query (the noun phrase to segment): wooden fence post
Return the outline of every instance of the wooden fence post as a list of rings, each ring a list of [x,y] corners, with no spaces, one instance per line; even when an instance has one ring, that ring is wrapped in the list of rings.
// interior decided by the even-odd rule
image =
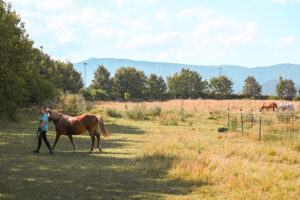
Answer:
[[[240,109],[241,113],[241,122],[242,134],[243,132],[243,114],[242,109]]]
[[[260,110],[260,119],[259,132],[259,141],[261,141],[261,128],[262,114],[262,110]]]
[[[228,106],[228,130],[230,130],[230,110]]]

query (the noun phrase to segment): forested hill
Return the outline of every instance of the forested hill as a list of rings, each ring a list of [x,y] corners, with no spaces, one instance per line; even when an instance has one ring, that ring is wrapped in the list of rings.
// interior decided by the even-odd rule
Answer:
[[[209,81],[211,77],[217,77],[220,73],[230,78],[234,82],[233,88],[235,93],[241,92],[244,84],[244,80],[249,76],[254,76],[259,83],[263,86],[262,91],[263,94],[275,94],[275,90],[277,82],[273,80],[278,80],[278,77],[281,76],[285,79],[292,79],[298,86],[300,82],[299,78],[300,76],[300,64],[281,64],[269,66],[249,68],[241,66],[226,65],[214,66],[210,66],[190,65],[175,63],[158,62],[138,61],[125,59],[103,58],[92,58],[76,63],[75,62],[74,66],[78,71],[82,72],[83,78],[85,74],[83,62],[87,62],[87,67],[86,74],[87,78],[86,85],[90,85],[93,78],[94,72],[97,68],[98,65],[104,65],[104,67],[110,71],[113,75],[117,69],[123,66],[132,66],[139,70],[143,70],[147,76],[152,73],[165,77],[173,74],[176,72],[180,72],[181,68],[187,68],[191,70],[199,72],[203,78]]]

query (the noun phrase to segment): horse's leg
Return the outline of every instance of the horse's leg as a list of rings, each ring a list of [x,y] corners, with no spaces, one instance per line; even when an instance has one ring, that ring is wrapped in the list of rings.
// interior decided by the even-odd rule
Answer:
[[[56,145],[61,135],[62,134],[58,133],[57,132],[56,137],[54,144],[52,148],[52,151],[54,151]]]
[[[73,152],[76,152],[77,150],[77,148],[75,144],[74,143],[72,135],[68,135],[69,138],[72,144],[74,149]]]
[[[95,130],[95,134],[97,138],[97,147],[101,153],[102,149],[100,143],[100,136],[98,132],[96,131]]]
[[[92,153],[94,150],[95,138],[94,131],[89,131],[92,141],[91,149],[89,153]]]

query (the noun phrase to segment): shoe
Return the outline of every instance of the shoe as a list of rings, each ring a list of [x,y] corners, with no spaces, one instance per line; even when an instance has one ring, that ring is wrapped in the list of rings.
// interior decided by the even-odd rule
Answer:
[[[34,150],[33,153],[39,153],[39,151],[38,150]]]

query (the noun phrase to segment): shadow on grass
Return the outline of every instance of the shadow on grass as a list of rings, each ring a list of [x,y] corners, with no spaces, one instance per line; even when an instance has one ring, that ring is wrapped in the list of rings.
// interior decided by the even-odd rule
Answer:
[[[116,133],[132,134],[136,134],[138,135],[143,134],[146,132],[136,127],[132,126],[125,126],[114,124],[107,124],[106,126],[109,131],[109,132]]]
[[[186,195],[192,192],[195,186],[201,186],[209,184],[201,181],[185,181],[178,179],[168,179],[164,177],[166,171],[170,169],[172,163],[168,163],[157,173],[146,172],[142,164],[143,159],[136,158],[134,154],[126,151],[125,148],[136,148],[133,144],[138,141],[125,138],[120,134],[142,134],[145,132],[135,127],[115,125],[108,125],[107,127],[113,136],[116,132],[117,137],[107,140],[101,140],[104,152],[89,154],[88,152],[91,142],[90,137],[85,137],[75,138],[77,146],[79,146],[79,152],[73,153],[71,145],[67,137],[61,138],[54,154],[49,155],[44,144],[43,144],[40,155],[31,153],[36,146],[36,142],[33,138],[34,134],[28,134],[21,132],[22,136],[18,137],[12,137],[6,132],[1,132],[1,136],[10,136],[0,138],[0,142],[6,143],[0,146],[0,161],[1,165],[0,172],[0,183],[1,187],[0,194],[0,199],[104,199],[160,199],[170,195]],[[52,145],[54,137],[54,133],[50,132],[49,137]],[[172,158],[159,157],[159,159],[167,159],[172,162]],[[156,158],[146,158],[149,159],[158,159]]]
[[[40,198],[45,199],[159,199],[166,195],[185,195],[191,193],[193,187],[208,184],[203,182],[183,181],[179,179],[167,180],[160,176],[154,175],[150,173],[145,173],[142,168],[135,164],[135,159],[131,158],[120,158],[97,156],[92,156],[86,153],[79,152],[77,153],[62,153],[55,155],[42,154],[40,155],[22,155],[22,158],[16,158],[12,159],[13,154],[7,154],[9,159],[0,158],[4,168],[2,166],[1,176],[6,175],[0,182],[2,186],[1,193],[8,195],[12,198],[15,194],[15,199],[36,199]],[[13,167],[7,167],[12,164]]]

